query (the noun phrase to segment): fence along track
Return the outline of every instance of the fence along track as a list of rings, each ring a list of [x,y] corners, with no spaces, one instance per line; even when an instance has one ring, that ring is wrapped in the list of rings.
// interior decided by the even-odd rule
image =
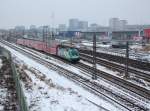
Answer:
[[[55,64],[49,62],[39,57],[34,55],[34,54],[28,52],[22,49],[12,45],[10,43],[4,42],[3,43],[12,48],[13,48],[18,51],[37,61],[38,62],[39,62],[44,65],[45,65],[54,70],[56,70],[60,72],[62,73],[60,74],[62,74],[68,78],[76,82],[84,87],[85,87],[91,90],[95,93],[99,95],[103,95],[104,96],[108,99],[109,97],[109,100],[116,102],[116,103],[125,108],[128,110],[133,110],[133,108],[135,108],[139,110],[140,111],[144,111],[149,109],[146,109],[142,106],[140,106],[131,102],[132,101],[126,100],[124,99],[126,98],[122,98],[119,96],[114,94],[114,96],[115,96],[123,100],[128,102],[128,107],[127,104],[126,105],[122,104],[114,99],[115,98],[112,98],[105,94],[106,90],[109,93],[113,93],[111,92],[106,89],[105,89],[98,84],[94,82],[89,80],[90,79],[83,78],[82,76],[78,75],[73,72],[67,70]],[[99,90],[102,89],[104,90],[103,93]],[[129,108],[129,106],[130,106],[132,107]],[[79,81],[80,79],[80,83]],[[66,72],[68,73],[65,73]],[[76,78],[78,79],[75,79]]]

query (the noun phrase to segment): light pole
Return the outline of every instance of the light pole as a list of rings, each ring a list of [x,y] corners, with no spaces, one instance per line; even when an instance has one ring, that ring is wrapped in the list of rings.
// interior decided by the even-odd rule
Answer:
[[[97,78],[97,74],[95,73],[97,73],[96,69],[97,71],[96,64],[96,33],[94,33],[93,38],[93,72],[92,79],[96,80]]]
[[[128,68],[128,64],[129,60],[128,62],[129,58],[129,42],[127,40],[126,45],[126,58],[125,71],[125,76],[123,77],[128,78],[129,77]]]

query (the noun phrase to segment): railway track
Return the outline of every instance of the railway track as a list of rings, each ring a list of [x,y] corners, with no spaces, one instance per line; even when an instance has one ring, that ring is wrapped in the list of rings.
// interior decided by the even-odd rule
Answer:
[[[109,54],[119,56],[125,57],[126,53],[126,49],[117,49],[113,48],[109,47],[111,48],[97,47],[97,51],[100,52]],[[135,59],[135,60],[144,56],[148,56],[150,53],[146,53],[141,51],[138,51],[137,54],[134,50],[130,49],[129,54],[129,58],[134,59]]]
[[[23,50],[21,50],[21,49],[11,45],[3,41],[3,43],[12,48],[13,48],[18,51],[25,54],[26,55],[32,58],[33,59],[34,59],[44,65],[46,65],[50,68],[57,71],[61,72],[63,75],[72,80],[76,82],[86,88],[91,90],[95,93],[99,95],[103,95],[105,97],[110,99],[108,100],[114,101],[116,103],[129,110],[133,110],[133,108],[135,108],[140,111],[142,110],[145,111],[149,109],[147,109],[142,106],[136,105],[138,104],[133,103],[133,101],[131,101],[118,95],[117,95],[106,88],[100,85],[94,81],[92,81],[81,76],[76,74],[73,72],[67,70],[55,64],[53,64],[40,57],[33,55],[32,53],[26,52]],[[117,98],[125,102],[127,104],[122,104],[115,99]],[[103,73],[104,78],[109,75],[106,73],[101,72],[99,73]],[[117,82],[118,80],[116,81],[116,78],[110,81],[115,81]],[[120,82],[122,83],[121,79],[119,78],[118,78]],[[88,67],[91,71],[92,70],[91,67]],[[110,96],[106,95],[108,94],[112,96]],[[87,66],[83,66],[85,67],[87,68]],[[129,107],[130,105],[130,109]]]
[[[107,67],[113,70],[115,70],[121,73],[124,73],[125,71],[125,66],[120,64],[118,64],[114,62],[113,62],[103,59],[97,57],[97,60],[96,60],[98,64],[102,65],[103,66]],[[134,74],[135,76],[139,78],[147,81],[150,82],[150,73],[147,73],[143,71],[139,70],[138,70],[134,68],[129,67],[128,70],[130,74]],[[81,59],[82,59],[90,63],[92,63],[93,59],[93,57],[89,55],[82,53],[80,53],[80,55]]]
[[[150,99],[150,90],[146,89],[143,87],[135,84],[131,82],[124,79],[125,78],[120,78],[113,75],[107,73],[100,70],[97,70],[97,76],[100,77],[101,77],[107,80],[111,81],[111,83],[113,83],[124,88],[125,89],[126,89],[132,92],[132,93],[140,95],[140,96],[145,98]],[[79,63],[75,65],[71,64],[68,62],[60,58],[53,56],[54,58],[59,59],[64,62],[78,68],[79,69],[84,70],[85,72],[90,73],[91,76],[93,72],[93,68],[92,67],[87,65],[80,62]]]
[[[97,52],[96,55],[97,57],[110,61],[115,62],[121,64],[125,64],[126,59],[123,57],[115,55],[112,55],[100,52]],[[130,66],[134,68],[136,68],[147,71],[150,71],[150,70],[149,66],[150,68],[150,63],[138,61],[137,60],[129,59],[129,66]],[[83,55],[83,53],[91,56],[92,55],[92,51],[91,50],[87,50],[79,49],[80,53],[82,53]]]
[[[99,78],[100,77],[102,76],[99,74],[105,73],[105,77],[102,78],[108,79],[107,78],[106,76],[110,75],[110,78],[112,78],[107,80],[111,81],[113,83],[119,85],[117,86],[121,86],[126,89],[130,90],[130,91],[143,97],[144,94],[144,97],[149,99],[149,90],[145,89],[146,88],[140,87],[140,86],[125,80],[123,78],[119,78],[115,77],[112,75],[106,73],[102,71],[98,70],[97,70]],[[91,72],[90,74],[92,75],[92,73],[93,68],[86,65],[82,63],[79,63],[75,65],[69,63],[69,62],[62,59],[58,57],[51,55],[52,56],[54,57],[52,58],[58,59],[68,64],[73,65],[73,66],[78,68],[79,69],[83,70],[84,68],[84,71],[89,73],[90,72]],[[117,82],[113,82],[115,81],[116,81],[116,80],[120,82],[119,83]],[[89,58],[85,57],[86,58],[89,60]],[[108,65],[110,65],[109,62]],[[32,51],[31,49],[30,51]],[[35,53],[34,51],[33,53]],[[88,69],[90,70],[87,70]],[[118,79],[115,79],[116,78]]]

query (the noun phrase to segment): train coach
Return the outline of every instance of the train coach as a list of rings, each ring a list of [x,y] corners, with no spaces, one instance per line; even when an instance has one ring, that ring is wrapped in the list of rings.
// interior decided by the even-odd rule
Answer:
[[[49,44],[45,42],[37,40],[31,39],[18,39],[17,42],[18,45],[20,45],[35,49],[39,51],[45,52],[46,53],[55,55],[68,61],[74,63],[78,62],[80,60],[79,53],[77,49],[73,47],[69,47],[61,45],[55,41],[51,42],[51,44]]]

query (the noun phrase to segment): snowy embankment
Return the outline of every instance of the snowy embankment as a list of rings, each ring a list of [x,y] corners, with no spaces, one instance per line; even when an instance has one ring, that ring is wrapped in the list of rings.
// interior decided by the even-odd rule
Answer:
[[[59,74],[55,71],[53,71],[42,65],[23,55],[12,49],[7,47],[8,51],[9,49],[13,55],[18,67],[18,69],[22,70],[27,76],[26,75],[28,81],[26,83],[22,78],[22,82],[27,100],[31,110],[44,111],[84,111],[84,110],[88,111],[93,110],[91,111],[96,111],[103,110],[100,108],[93,104],[94,103],[109,110],[112,111],[117,111],[122,110],[119,108],[107,101],[102,98],[98,97],[79,86],[71,81],[65,78]],[[92,103],[88,101],[92,101],[93,103]],[[26,66],[25,67],[25,68],[22,67]]]
[[[85,99],[85,98],[78,94],[79,93],[74,91],[70,88],[65,88],[53,82],[51,78],[48,78],[38,70],[32,67],[29,67],[25,65],[22,61],[17,61],[18,66],[20,74],[24,74],[21,76],[23,83],[24,90],[28,100],[29,107],[31,110],[42,111],[64,111],[72,111],[76,110],[78,111],[82,111],[85,109],[88,111],[92,110],[97,111],[99,110],[99,108],[95,106]],[[51,73],[53,73],[52,71]],[[24,76],[25,75],[27,76]]]

